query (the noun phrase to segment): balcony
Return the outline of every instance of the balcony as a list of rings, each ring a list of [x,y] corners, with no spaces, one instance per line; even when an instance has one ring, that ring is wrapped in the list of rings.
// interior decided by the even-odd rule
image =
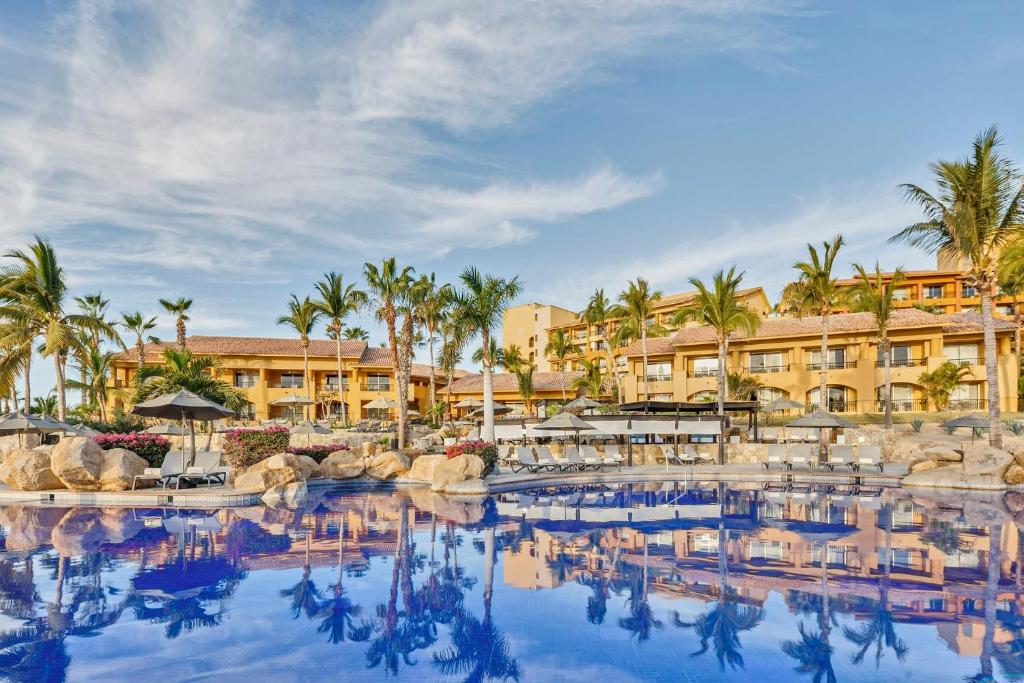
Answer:
[[[850,411],[856,411],[855,402],[836,398],[838,399],[829,399],[827,403],[827,412],[838,413],[844,413]],[[806,412],[812,412],[819,409],[819,402],[809,403],[804,404]]]
[[[965,411],[982,410],[987,408],[987,403],[986,399],[976,398],[968,398],[966,399],[950,399],[948,407],[948,410],[953,411]]]
[[[969,357],[964,358],[950,359],[949,358],[947,362],[951,363],[958,366],[965,366],[980,365],[984,363],[983,359],[976,357],[973,358]]]
[[[827,365],[827,370],[850,369],[856,367],[856,361],[851,360],[849,361],[830,361]],[[820,371],[821,367],[821,362],[811,362],[806,364],[806,369],[810,371]]]
[[[928,410],[927,401],[914,399],[891,399],[892,412],[923,412]],[[875,412],[884,413],[885,409],[885,402],[882,400],[876,400],[874,407]]]
[[[893,359],[890,364],[892,368],[907,367],[912,367],[924,365],[924,361],[921,359],[915,359],[912,358],[908,359]],[[884,360],[876,360],[876,368],[884,368]]]
[[[233,382],[233,386],[237,388],[246,389],[255,388],[259,381],[259,377],[247,377],[245,378],[236,378]]]
[[[646,376],[646,382],[669,382],[673,379],[671,374],[651,374]]]
[[[699,368],[689,372],[687,376],[689,378],[712,378],[717,376],[718,370],[717,368]]]
[[[272,388],[283,389],[300,389],[304,388],[304,383],[300,380],[283,380],[268,385]]]
[[[392,384],[388,383],[360,383],[360,390],[368,392],[390,392]]]
[[[784,372],[788,372],[790,369],[790,364],[781,364],[777,365],[746,366],[745,371],[750,374],[763,374]]]

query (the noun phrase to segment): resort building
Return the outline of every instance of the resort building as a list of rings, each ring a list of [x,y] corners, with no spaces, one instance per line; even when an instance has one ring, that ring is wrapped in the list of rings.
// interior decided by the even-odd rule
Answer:
[[[272,405],[274,401],[290,394],[307,395],[318,404],[310,407],[310,417],[325,417],[339,414],[336,344],[333,340],[311,339],[309,350],[309,376],[303,374],[303,349],[299,339],[213,336],[192,336],[187,339],[187,348],[196,354],[213,356],[220,364],[214,374],[244,392],[251,404],[246,418],[262,420],[294,416],[292,407]],[[394,410],[365,407],[379,397],[398,402],[398,390],[388,348],[370,347],[366,341],[342,341],[342,384],[349,420],[394,418]],[[429,366],[414,364],[409,390],[410,408],[423,413],[429,408]],[[131,387],[138,367],[135,349],[130,349],[115,356],[111,381],[115,389]],[[163,362],[163,350],[174,343],[146,344],[145,350],[146,362],[154,364]],[[111,391],[113,407],[124,407],[125,398]],[[436,387],[439,392],[445,383],[443,376],[438,371]]]
[[[905,271],[903,280],[894,290],[895,307],[900,308],[921,308],[935,313],[980,312],[981,302],[979,293],[974,286],[968,284],[966,273],[958,270],[923,270],[921,271]],[[1018,295],[1006,294],[1000,290],[995,293],[995,315],[1006,318],[1013,318],[1018,304]],[[851,278],[838,281],[841,286],[854,286],[859,280]],[[883,280],[887,283],[891,281],[892,273],[883,273]]]
[[[935,410],[926,399],[920,376],[950,361],[971,370],[952,392],[949,408],[955,410],[979,410],[987,408],[987,391],[981,314],[965,312],[941,316],[916,309],[900,309],[893,314],[890,326],[893,407],[896,412]],[[757,396],[763,403],[784,397],[815,407],[819,391],[821,321],[819,317],[765,319],[751,338],[736,334],[730,341],[726,369],[754,377],[762,384]],[[648,370],[644,378],[641,342],[635,342],[622,352],[629,362],[623,378],[623,400],[702,401],[715,399],[717,390],[717,347],[711,327],[693,327],[647,341]],[[883,384],[883,371],[874,317],[868,313],[840,313],[829,315],[828,388],[828,410],[835,412],[881,412],[880,389]],[[1018,361],[1013,352],[1013,323],[997,321],[997,360],[1001,410],[1017,411]]]
[[[556,372],[534,371],[533,376],[533,394],[528,408],[520,390],[517,375],[510,373],[493,373],[493,385],[494,401],[513,409],[514,414],[528,414],[532,416],[543,414],[540,410],[547,404],[556,402],[560,404],[577,396],[578,392],[573,385],[575,381],[583,377],[584,373],[576,371]],[[467,374],[451,382],[451,402],[455,404],[465,399],[483,400],[483,378],[481,374]],[[608,401],[613,398],[610,392],[600,397]]]
[[[612,319],[601,325],[588,325],[581,319],[580,315],[567,309],[547,304],[530,303],[509,308],[503,318],[503,348],[518,345],[525,359],[536,364],[538,371],[580,370],[584,359],[597,362],[607,372],[607,348],[618,326],[618,320]],[[693,302],[697,292],[684,292],[661,297],[654,305],[654,323],[671,331],[677,328],[669,321],[678,310]],[[564,329],[581,352],[568,358],[565,368],[556,367],[557,363],[545,355],[545,349],[553,333]],[[742,290],[739,294],[744,304],[764,318],[768,317],[771,307],[762,287]],[[612,349],[613,357],[621,372],[626,365],[625,344]]]

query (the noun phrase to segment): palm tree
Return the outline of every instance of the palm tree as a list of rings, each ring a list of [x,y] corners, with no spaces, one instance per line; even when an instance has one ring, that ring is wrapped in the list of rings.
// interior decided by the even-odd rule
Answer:
[[[107,421],[106,405],[108,398],[108,389],[113,368],[114,353],[101,351],[98,347],[89,347],[84,360],[78,369],[84,381],[77,381],[69,380],[67,384],[70,388],[81,390],[86,399],[83,403],[98,411],[101,423]]]
[[[872,313],[878,328],[878,346],[883,358],[884,378],[882,399],[884,406],[884,429],[892,429],[892,407],[891,396],[892,378],[890,340],[888,334],[888,329],[894,307],[894,294],[896,289],[905,279],[902,269],[898,266],[886,282],[878,263],[876,262],[874,272],[869,274],[861,264],[853,264],[858,281],[846,295],[852,311]]]
[[[647,385],[648,363],[647,337],[652,336],[659,336],[665,333],[664,328],[655,323],[654,306],[662,297],[661,290],[651,290],[649,282],[639,276],[635,280],[627,283],[627,289],[621,292],[618,297],[619,304],[612,309],[612,316],[621,320],[612,341],[615,346],[622,345],[631,341],[640,340],[643,366],[644,400],[648,397]]]
[[[464,287],[453,294],[453,315],[460,319],[468,334],[480,333],[483,349],[489,349],[492,330],[500,324],[504,312],[522,291],[522,284],[518,277],[504,279],[482,274],[474,266],[464,270],[459,277]],[[482,360],[483,372],[484,415],[481,437],[485,440],[494,441],[494,404],[492,372],[494,361],[488,352]]]
[[[435,357],[434,343],[438,333],[438,327],[445,318],[451,305],[451,289],[449,284],[437,285],[435,274],[431,273],[423,282],[422,300],[417,308],[417,321],[425,329],[429,358],[429,403],[432,410],[437,403],[436,388]]]
[[[343,339],[361,341],[368,341],[370,336],[368,330],[357,326],[345,328],[343,332]]]
[[[116,322],[106,320],[106,315],[109,305],[109,301],[103,297],[100,291],[73,298],[78,305],[80,312],[84,315],[90,316],[98,320],[111,323],[111,329],[115,330],[114,337],[108,339],[124,349],[124,345],[116,331]],[[89,348],[97,348],[101,340],[101,336],[98,330],[94,329],[86,333],[82,333],[86,335],[87,343],[81,343],[81,348],[77,354],[79,362],[81,385],[87,381],[82,367],[88,363],[87,357]],[[85,402],[87,397],[86,390],[82,389],[82,401]]]
[[[518,366],[513,371],[517,379],[518,390],[520,395],[524,401],[524,411],[526,415],[531,416],[534,408],[533,400],[535,395],[533,380],[533,376],[537,366],[531,362],[530,364]]]
[[[338,389],[338,396],[341,409],[342,424],[348,425],[347,410],[344,392],[342,350],[342,334],[345,318],[366,304],[368,298],[365,292],[356,288],[353,284],[345,284],[342,276],[334,272],[324,274],[323,279],[314,285],[320,297],[313,304],[318,312],[329,319],[328,328],[330,335],[336,342],[336,354]]]
[[[574,380],[572,384],[574,391],[583,391],[585,395],[593,399],[599,399],[604,391],[604,377],[598,362],[585,359],[582,362],[584,375]]]
[[[31,401],[31,392],[30,369],[33,349],[32,340],[26,337],[24,330],[2,324],[0,324],[0,340],[7,340],[0,343],[0,394],[4,399],[11,398],[13,412],[19,412],[19,404],[16,387],[18,377],[22,377],[25,394],[28,398],[25,401],[26,410]],[[4,303],[0,299],[0,307]]]
[[[277,318],[277,324],[291,327],[299,336],[303,352],[303,380],[306,391],[306,398],[311,400],[311,391],[309,375],[309,355],[310,337],[323,312],[307,296],[300,301],[296,295],[292,294],[288,304],[288,314]],[[309,419],[308,405],[306,418]],[[339,373],[339,383],[342,377]]]
[[[399,346],[398,323],[400,309],[409,289],[412,285],[414,271],[411,266],[399,267],[394,256],[382,261],[380,266],[370,263],[364,264],[364,276],[369,292],[372,296],[376,307],[375,314],[377,319],[385,323],[388,336],[388,346],[399,392],[398,419],[398,432],[399,448],[404,447],[405,433],[405,424],[408,407],[405,399],[408,389],[407,382],[403,385],[401,354]]]
[[[561,374],[560,378],[562,397],[563,402],[567,400],[565,379],[566,365],[567,358],[582,354],[581,348],[572,342],[570,334],[564,329],[558,329],[550,337],[544,351],[545,355],[552,357],[556,360],[556,364]]]
[[[612,348],[612,339],[613,335],[608,333],[607,324],[614,319],[614,308],[606,296],[603,288],[597,288],[589,300],[585,309],[580,313],[580,317],[591,327],[604,326],[606,359],[615,384],[617,398],[621,402],[622,390],[620,376],[616,368]]]
[[[33,401],[31,412],[36,414],[45,415],[52,415],[57,409],[57,398],[55,393],[51,392],[44,397],[35,397]]]
[[[681,325],[692,320],[711,327],[714,331],[718,350],[718,415],[724,416],[727,385],[727,360],[729,337],[736,332],[741,332],[748,336],[752,336],[758,328],[760,320],[756,313],[746,306],[738,295],[739,285],[742,281],[743,273],[736,273],[734,266],[726,273],[723,269],[714,274],[711,286],[696,278],[690,278],[690,282],[697,290],[697,294],[693,302],[679,310],[672,318],[673,325]]]
[[[937,411],[944,411],[948,406],[952,391],[964,378],[971,375],[970,367],[951,362],[946,362],[933,370],[922,372],[918,379],[918,383],[922,386],[929,401],[931,401]]]
[[[619,618],[618,625],[637,637],[640,642],[649,640],[652,629],[662,628],[662,622],[655,617],[648,598],[648,569],[649,557],[648,542],[645,536],[643,542],[643,563],[640,571],[633,569],[630,584],[630,593],[626,603],[629,610],[628,616]]]
[[[507,372],[514,372],[526,364],[526,360],[523,355],[521,348],[517,345],[513,344],[506,348],[500,350],[497,356],[497,362]]]
[[[755,394],[764,387],[763,382],[755,376],[747,375],[739,371],[728,373],[726,380],[728,396],[733,399],[746,400],[753,394]]]
[[[216,378],[212,373],[218,366],[216,359],[211,356],[194,356],[191,351],[172,348],[164,348],[164,362],[160,364],[142,366],[136,375],[133,399],[136,403],[161,395],[186,390],[235,410],[241,410],[248,402],[243,393],[227,382]],[[193,420],[188,420],[192,456],[195,456],[195,430]]]
[[[14,259],[15,264],[0,271],[0,318],[10,322],[5,330],[9,336],[0,339],[0,348],[13,347],[42,338],[41,354],[53,358],[57,389],[59,420],[66,418],[66,402],[64,360],[70,353],[78,351],[82,346],[76,334],[79,330],[111,338],[117,338],[116,330],[107,322],[90,315],[67,313],[64,309],[68,289],[63,268],[59,265],[55,251],[49,242],[37,237],[28,250],[9,250],[4,257]]]
[[[145,363],[145,346],[144,339],[150,331],[157,327],[157,317],[146,318],[141,312],[137,311],[132,313],[123,313],[120,324],[127,330],[136,336],[135,345],[138,367],[141,368]]]
[[[454,316],[450,309],[447,315],[440,323],[438,329],[441,341],[441,346],[438,353],[438,364],[445,377],[446,386],[444,415],[451,420],[451,388],[455,369],[462,358],[462,350],[465,346],[467,333],[463,322]]]
[[[1000,416],[993,296],[1001,250],[1020,236],[1024,223],[1024,185],[1017,171],[1009,160],[999,155],[996,148],[1001,144],[997,128],[993,126],[975,137],[971,157],[958,161],[940,161],[930,165],[938,191],[934,194],[914,184],[901,185],[907,199],[919,205],[925,214],[925,220],[907,227],[892,237],[890,241],[901,241],[933,253],[938,252],[967,263],[966,283],[975,287],[980,294],[988,392],[989,438],[991,446],[1002,447],[1002,427]]]
[[[805,630],[802,620],[798,625],[800,641],[785,641],[782,645],[782,649],[785,654],[799,662],[796,672],[810,674],[814,683],[819,683],[824,680],[828,683],[836,683],[837,679],[832,666],[831,659],[834,648],[829,643],[823,631],[809,632]]]
[[[821,329],[820,363],[819,368],[819,410],[828,412],[828,322],[830,313],[844,302],[845,290],[839,286],[838,281],[832,274],[836,257],[844,242],[841,235],[837,235],[829,242],[823,242],[821,253],[811,244],[807,245],[809,260],[795,263],[793,267],[799,272],[798,280],[787,287],[784,295],[798,315],[820,315]],[[819,430],[821,439],[824,440],[824,430]]]
[[[1024,291],[1024,238],[1016,241],[1005,249],[1001,258],[998,274],[998,285],[1000,292],[1004,295],[1012,297],[1014,322],[1014,346],[1015,354],[1019,360],[1022,353],[1021,325],[1024,321],[1021,314],[1019,297]]]
[[[175,316],[176,326],[177,343],[180,350],[186,349],[186,322],[190,319],[187,313],[193,304],[193,300],[188,298],[180,297],[173,301],[166,299],[159,299],[160,305],[169,313]]]

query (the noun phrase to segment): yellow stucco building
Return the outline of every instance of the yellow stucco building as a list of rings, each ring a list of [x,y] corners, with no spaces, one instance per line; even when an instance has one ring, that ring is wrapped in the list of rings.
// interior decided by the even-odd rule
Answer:
[[[250,402],[250,412],[243,417],[261,420],[291,416],[291,408],[270,404],[289,394],[308,395],[319,403],[310,407],[310,415],[319,417],[341,414],[336,397],[338,384],[335,341],[312,339],[309,350],[309,376],[303,375],[303,350],[298,339],[212,336],[191,336],[187,341],[187,348],[196,354],[213,356],[220,362],[215,374],[245,393]],[[397,401],[398,391],[388,349],[370,346],[366,341],[342,341],[343,388],[349,419],[388,419],[394,416],[394,411],[366,408],[366,404],[381,397]],[[424,413],[429,407],[429,367],[414,363],[409,394],[410,407]],[[135,350],[131,349],[115,356],[111,381],[115,388],[131,387],[138,365]],[[146,344],[146,363],[162,363],[163,348],[174,344]],[[112,400],[115,407],[123,407],[126,401],[116,395]],[[438,372],[436,388],[439,392],[444,385],[444,378]]]

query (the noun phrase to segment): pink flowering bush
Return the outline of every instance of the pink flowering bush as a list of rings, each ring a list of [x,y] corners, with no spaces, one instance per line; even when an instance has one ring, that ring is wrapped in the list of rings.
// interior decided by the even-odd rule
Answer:
[[[448,459],[456,457],[460,455],[468,453],[476,455],[482,459],[484,464],[483,477],[491,473],[497,463],[498,455],[498,451],[497,447],[494,443],[482,440],[474,440],[472,441],[464,441],[447,447],[445,453]]]
[[[310,457],[319,463],[332,453],[339,451],[345,451],[350,450],[348,445],[344,444],[329,444],[325,445],[316,445],[289,447],[286,452],[296,455],[304,455]]]
[[[222,450],[224,458],[237,471],[242,471],[262,460],[273,455],[284,452],[288,449],[290,435],[286,426],[274,426],[264,430],[250,429],[237,429],[225,433]]]
[[[134,432],[133,433],[111,434],[100,434],[92,438],[104,451],[119,448],[130,450],[146,460],[151,466],[159,467],[171,447],[170,441],[163,436]]]

